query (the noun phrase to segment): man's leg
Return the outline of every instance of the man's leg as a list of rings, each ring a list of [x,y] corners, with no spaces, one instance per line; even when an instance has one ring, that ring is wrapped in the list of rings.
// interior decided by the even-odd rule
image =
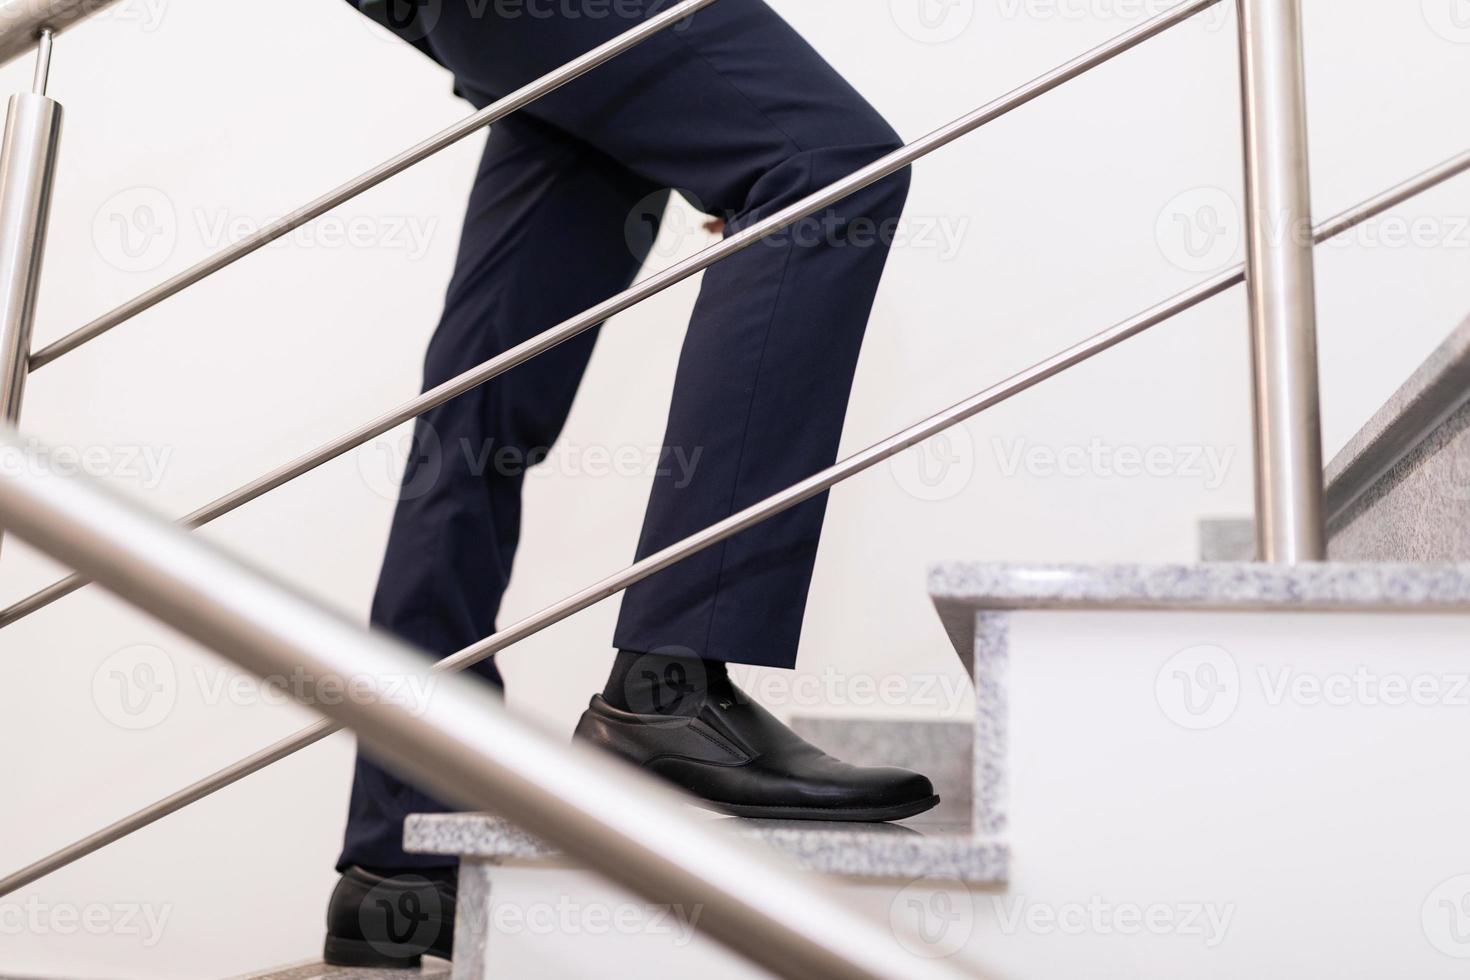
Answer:
[[[751,816],[886,820],[918,813],[938,802],[927,779],[898,769],[858,769],[825,756],[733,690],[723,663],[793,665],[826,499],[817,498],[671,567],[628,590],[614,641],[621,649],[604,695],[594,698],[576,733],[648,768],[726,810]],[[638,552],[645,556],[833,463],[864,330],[907,188],[905,173],[860,191],[769,241],[753,246],[707,270],[682,352],[665,439],[664,465],[651,495]],[[525,113],[585,141],[657,186],[678,188],[738,231],[895,149],[900,139],[873,109],[761,0],[724,0],[526,108]],[[446,0],[429,41],[444,63],[485,90],[503,94],[622,32],[665,3],[591,0],[506,7]]]
[[[638,551],[645,556],[807,476],[834,461],[861,340],[908,182],[901,173],[848,198],[772,241],[758,244],[706,271],[682,355],[665,439],[665,464],[654,486]],[[734,232],[890,151],[900,140],[874,109],[760,0],[724,0],[528,107],[525,112],[586,141],[659,186],[681,188],[709,212],[725,214]],[[630,589],[624,598],[615,644],[641,653],[674,648],[707,660],[792,666],[825,505],[820,497],[692,557]],[[430,39],[440,57],[462,77],[501,95],[632,26],[633,21],[616,15],[633,4],[544,4],[497,15],[497,7],[447,0]]]
[[[892,130],[821,58],[759,0],[721,0],[678,31],[668,31],[534,104],[496,130],[534,135],[488,157],[476,189],[445,321],[431,348],[426,381],[431,385],[621,290],[637,267],[623,231],[633,205],[656,188],[679,188],[738,230],[880,156],[899,142]],[[908,185],[902,174],[858,193],[773,241],[755,246],[706,272],[681,359],[667,431],[665,465],[651,497],[638,553],[647,554],[833,462],[865,324]],[[466,466],[497,442],[527,451],[556,437],[591,348],[589,333],[432,413],[420,427],[426,456],[409,467],[374,610],[374,622],[442,655],[488,634],[510,569],[518,528],[520,476]],[[803,742],[709,670],[709,679],[673,724],[648,725],[648,717],[595,699],[577,732],[729,810],[758,815],[891,820],[935,803],[928,780],[900,770],[846,766]],[[818,498],[647,580],[627,593],[615,641],[632,654],[676,653],[669,669],[734,662],[792,665],[825,502]],[[511,5],[445,0],[428,39],[432,50],[483,103],[569,61],[665,5],[662,0]],[[371,873],[421,866],[398,847],[403,815],[441,806],[360,759],[338,892],[329,911],[328,960],[341,963],[365,946],[373,961],[413,962],[414,949],[379,949],[366,937],[332,945],[375,913],[374,889],[412,889],[427,902],[442,893],[426,883]],[[441,951],[451,929],[443,924],[433,936]]]
[[[595,342],[591,331],[429,412],[418,422],[372,610],[373,624],[439,656],[448,655],[491,634],[518,541],[524,471],[556,441]],[[493,127],[468,206],[458,258],[442,319],[426,356],[425,387],[434,386],[627,286],[641,263],[624,234],[627,211],[651,189],[593,149],[533,119],[511,119]],[[382,870],[444,866],[447,859],[402,852],[402,822],[407,813],[443,811],[444,805],[359,755],[340,869],[355,865]],[[500,679],[492,660],[473,668],[496,685]]]

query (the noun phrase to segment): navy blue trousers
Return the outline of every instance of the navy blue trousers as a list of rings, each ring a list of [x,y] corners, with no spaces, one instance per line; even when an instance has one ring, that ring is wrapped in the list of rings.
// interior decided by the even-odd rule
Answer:
[[[425,386],[434,386],[628,287],[646,256],[667,191],[676,188],[736,231],[895,149],[900,139],[874,109],[761,0],[718,0],[714,5],[492,127],[474,185],[442,319],[426,353]],[[707,270],[683,344],[659,467],[637,549],[638,558],[669,545],[833,463],[865,326],[909,184],[904,171]],[[428,413],[419,421],[372,610],[373,624],[443,657],[492,633],[517,546],[525,469],[547,453],[562,428],[597,337],[594,329]],[[795,655],[826,502],[825,494],[668,568],[626,591],[612,643],[620,649],[685,653],[729,662],[790,667]],[[427,45],[471,102],[481,107],[668,7],[666,0],[445,0],[423,6]],[[359,755],[341,864],[394,869],[443,865],[446,859],[405,855],[400,848],[403,816],[446,807]],[[493,662],[476,669],[499,684]]]

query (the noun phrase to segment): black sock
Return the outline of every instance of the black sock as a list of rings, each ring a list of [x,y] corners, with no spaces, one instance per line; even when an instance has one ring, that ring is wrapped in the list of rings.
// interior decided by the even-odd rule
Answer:
[[[365,871],[383,878],[392,878],[406,876],[418,876],[433,882],[443,882],[457,887],[458,867],[408,868],[391,868],[359,866]]]
[[[730,686],[725,663],[689,655],[681,656],[620,650],[616,657],[602,697],[615,708],[640,714],[691,715],[699,710],[711,690],[722,691]]]

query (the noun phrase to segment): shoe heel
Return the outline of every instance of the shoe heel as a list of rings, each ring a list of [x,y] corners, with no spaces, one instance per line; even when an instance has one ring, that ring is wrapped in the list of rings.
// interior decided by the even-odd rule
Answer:
[[[361,967],[387,969],[415,969],[421,966],[422,952],[404,949],[401,955],[395,955],[390,943],[372,943],[367,941],[329,936],[325,939],[323,957],[328,965],[344,967]]]

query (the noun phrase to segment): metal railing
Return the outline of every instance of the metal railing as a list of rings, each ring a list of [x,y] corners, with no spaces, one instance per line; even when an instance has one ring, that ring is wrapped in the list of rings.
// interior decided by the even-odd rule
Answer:
[[[912,163],[917,159],[997,119],[1222,1],[1189,0],[915,141],[729,237],[637,283],[617,295],[407,401],[396,408],[221,497],[180,519],[185,526],[199,527],[507,371],[750,246]],[[170,284],[214,271],[243,256],[244,245],[262,246],[278,228],[275,224],[122,306],[118,311],[141,309],[176,291]],[[9,625],[85,585],[85,578],[75,575],[59,580],[0,611],[0,628]],[[68,350],[101,333],[89,324],[41,352],[68,344]],[[493,106],[420,146],[436,144],[497,108]],[[345,188],[356,187],[365,177],[319,199],[345,201],[352,196]],[[688,0],[662,16],[687,15],[686,5],[704,6],[713,0]],[[106,315],[93,323],[122,322],[121,312]],[[319,210],[316,204],[294,213],[298,215]],[[544,78],[521,91],[540,88]],[[294,226],[294,217],[278,224]]]
[[[442,660],[433,667],[435,674],[459,671],[719,541],[773,516],[1019,393],[1243,282],[1251,289],[1261,556],[1286,562],[1320,559],[1321,467],[1311,275],[1311,248],[1469,169],[1470,153],[1462,154],[1312,228],[1308,200],[1298,0],[1240,0],[1243,126],[1247,163],[1248,261],[1176,295],[867,448]],[[708,248],[210,503],[180,520],[186,528],[199,527],[569,339],[1056,88],[1222,1],[1188,0]],[[41,367],[281,236],[591,69],[714,1],[686,0],[316,200],[34,353],[25,350],[26,330],[0,331],[0,342],[19,345],[12,363]],[[319,722],[0,880],[0,895],[6,894],[339,730],[333,720]],[[95,556],[67,549],[64,522],[41,541],[79,571],[0,611],[0,626],[8,625],[87,584],[89,574],[126,595],[127,582],[103,576]],[[8,29],[0,24],[0,58],[15,47]],[[60,29],[67,24],[25,21],[24,30]],[[0,490],[0,524],[10,524],[6,491]],[[167,618],[184,610],[148,606]],[[10,237],[0,237],[0,264],[9,246]],[[0,233],[10,226],[5,211],[0,210]],[[168,572],[149,565],[149,575]]]
[[[1326,558],[1326,535],[1322,512],[1323,480],[1312,230],[1300,0],[1239,0],[1239,16],[1246,202],[1247,287],[1251,322],[1254,386],[1257,553],[1263,560],[1296,563]]]
[[[811,477],[574,594],[439,662],[438,670],[464,669],[626,588],[679,560],[799,503],[943,431],[1228,290],[1245,282],[1246,266],[1239,265],[1103,331],[853,455]],[[335,733],[336,726],[319,721],[85,837],[0,880],[0,897],[32,882]],[[1469,151],[1321,224],[1313,237],[1319,245],[1470,169]]]
[[[32,92],[11,96],[0,156],[0,420],[15,421],[19,414],[21,398],[28,372],[27,357],[33,324],[62,118],[61,106],[46,95],[53,35],[48,29],[40,37]]]
[[[880,927],[742,840],[685,812],[684,797],[631,766],[612,762],[595,749],[566,744],[513,717],[483,681],[430,671],[429,658],[384,635],[368,633],[98,485],[56,474],[36,460],[40,451],[7,426],[0,429],[0,517],[8,530],[57,559],[86,570],[117,595],[262,677],[302,677],[292,694],[355,731],[364,744],[388,765],[459,805],[493,810],[528,828],[607,877],[652,900],[700,908],[700,930],[779,976],[837,980],[950,980],[973,975],[954,964],[917,960]],[[404,697],[408,687],[429,693],[425,700]]]

